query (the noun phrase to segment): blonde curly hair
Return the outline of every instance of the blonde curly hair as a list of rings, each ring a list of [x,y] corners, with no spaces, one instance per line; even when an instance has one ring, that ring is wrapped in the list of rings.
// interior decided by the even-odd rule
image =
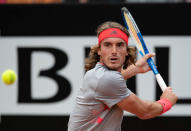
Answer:
[[[88,58],[85,59],[85,70],[87,71],[93,68],[94,68],[97,63],[98,62],[100,61],[100,57],[97,52],[100,47],[97,43],[95,46],[94,44],[91,48]],[[108,21],[106,22],[105,22],[98,26],[97,31],[97,35],[98,37],[100,33],[104,30],[111,28],[117,28],[121,30],[129,36],[129,34],[126,28],[120,24],[116,22]],[[133,47],[127,46],[128,57],[127,55],[124,63],[123,68],[124,69],[126,69],[129,65],[134,64],[135,64],[136,60],[137,52],[135,47]]]

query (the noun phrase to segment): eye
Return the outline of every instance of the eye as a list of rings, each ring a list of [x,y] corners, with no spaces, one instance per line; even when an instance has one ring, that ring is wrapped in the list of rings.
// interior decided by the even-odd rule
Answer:
[[[124,42],[120,42],[118,43],[117,44],[118,47],[122,47],[126,44]]]
[[[106,42],[105,41],[104,46],[109,47],[111,44],[112,43]]]

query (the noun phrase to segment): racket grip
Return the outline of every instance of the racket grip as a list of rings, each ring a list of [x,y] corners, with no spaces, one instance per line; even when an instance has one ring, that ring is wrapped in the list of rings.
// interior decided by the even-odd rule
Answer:
[[[164,92],[164,91],[167,87],[167,86],[160,74],[155,75],[156,77],[156,79],[162,91]]]
[[[155,75],[159,74],[159,73],[152,59],[150,57],[147,61],[147,62]]]

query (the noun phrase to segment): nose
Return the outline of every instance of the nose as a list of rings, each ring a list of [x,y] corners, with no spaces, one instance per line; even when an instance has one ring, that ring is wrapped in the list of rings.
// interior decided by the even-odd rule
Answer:
[[[112,49],[112,54],[116,54],[117,52],[116,46],[113,46]]]

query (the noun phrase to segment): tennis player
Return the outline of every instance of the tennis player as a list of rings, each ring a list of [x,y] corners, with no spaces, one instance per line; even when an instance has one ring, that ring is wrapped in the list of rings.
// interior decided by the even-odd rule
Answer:
[[[83,83],[76,98],[76,102],[73,110],[70,116],[68,127],[68,131],[120,131],[123,115],[123,110],[134,114],[141,119],[147,119],[155,117],[160,115],[164,113],[170,109],[176,102],[178,98],[173,92],[171,87],[169,87],[164,91],[159,100],[154,102],[142,100],[136,96],[133,92],[130,91],[126,85],[126,80],[135,75],[139,73],[145,73],[151,70],[146,62],[148,58],[152,57],[156,55],[151,53],[146,55],[138,61],[135,60],[136,56],[136,50],[133,48],[128,46],[128,40],[129,34],[125,27],[124,27],[118,23],[108,21],[98,26],[97,32],[98,40],[98,44],[92,47],[89,56],[86,61],[85,67],[87,72],[86,73],[83,80]]]

